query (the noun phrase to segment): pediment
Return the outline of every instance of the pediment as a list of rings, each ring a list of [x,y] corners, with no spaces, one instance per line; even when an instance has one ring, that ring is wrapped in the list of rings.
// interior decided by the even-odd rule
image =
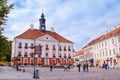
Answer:
[[[47,34],[45,35],[44,35],[40,37],[37,38],[37,40],[43,41],[47,41],[56,42],[57,40],[55,38],[48,34]]]

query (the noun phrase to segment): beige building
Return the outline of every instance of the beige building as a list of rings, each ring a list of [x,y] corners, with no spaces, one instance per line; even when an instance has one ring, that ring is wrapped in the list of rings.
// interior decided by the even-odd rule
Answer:
[[[119,67],[120,65],[120,27],[116,28],[116,29],[105,34],[101,36],[96,39],[95,39],[90,42],[83,48],[85,57],[85,59],[89,60],[93,58],[93,62],[94,66],[98,66],[97,65],[100,67],[102,67],[102,66],[104,62],[107,63],[108,63],[109,67]]]
[[[79,63],[83,64],[84,60],[84,54],[83,50],[80,50],[74,54],[74,65],[77,65]]]

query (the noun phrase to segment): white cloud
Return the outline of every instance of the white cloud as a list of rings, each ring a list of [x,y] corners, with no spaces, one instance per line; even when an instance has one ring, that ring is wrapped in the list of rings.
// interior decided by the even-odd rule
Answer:
[[[11,39],[17,35],[28,29],[30,24],[33,23],[35,26],[35,28],[39,28],[39,21],[38,21],[41,15],[42,10],[42,8],[46,18],[46,24],[48,30],[51,27],[55,27],[55,31],[68,39],[72,40],[73,41],[75,45],[74,46],[75,50],[79,50],[80,49],[86,44],[93,39],[103,34],[108,30],[119,24],[120,24],[120,11],[119,9],[120,5],[120,1],[118,0],[99,0],[101,1],[93,0],[10,0],[11,3],[15,3],[15,7],[14,8],[9,15],[8,24],[5,31],[5,35],[9,37]],[[8,29],[7,27],[8,27],[10,28]]]

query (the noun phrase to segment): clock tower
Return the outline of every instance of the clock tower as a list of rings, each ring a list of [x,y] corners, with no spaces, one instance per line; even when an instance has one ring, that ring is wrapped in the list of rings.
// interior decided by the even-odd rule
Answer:
[[[46,30],[45,21],[46,21],[44,17],[44,14],[42,12],[41,17],[39,20],[40,24],[40,31],[45,32]]]

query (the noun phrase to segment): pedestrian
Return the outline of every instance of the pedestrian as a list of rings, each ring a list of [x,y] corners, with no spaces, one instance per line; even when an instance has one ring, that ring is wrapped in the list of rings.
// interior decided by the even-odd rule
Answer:
[[[67,66],[68,70],[69,72],[70,70],[70,65]]]
[[[20,70],[19,69],[18,64],[16,64],[16,71]]]
[[[86,63],[86,68],[88,73],[88,67],[89,67],[88,63]]]
[[[83,64],[83,70],[85,73],[85,71],[86,66],[84,62]]]
[[[64,71],[67,71],[67,66],[68,65],[64,64]]]
[[[80,72],[81,63],[80,65],[80,62],[77,66],[78,68],[78,72]]]
[[[105,68],[107,71],[108,67],[108,64],[105,64]]]
[[[50,70],[51,72],[53,67],[51,63],[50,68]]]

